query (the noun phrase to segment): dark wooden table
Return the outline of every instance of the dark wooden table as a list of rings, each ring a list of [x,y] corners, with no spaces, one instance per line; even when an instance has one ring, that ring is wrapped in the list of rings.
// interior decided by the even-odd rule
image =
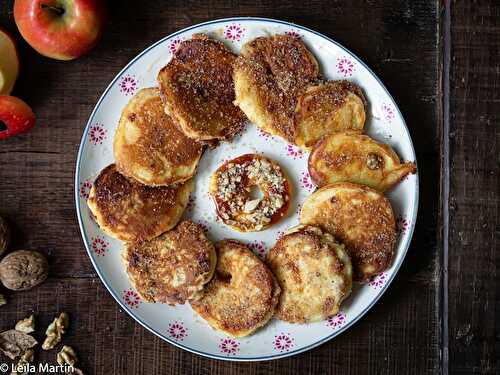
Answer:
[[[500,314],[498,220],[499,197],[500,3],[493,1],[425,1],[421,0],[347,1],[291,0],[284,2],[262,1],[110,1],[110,19],[102,42],[87,56],[72,62],[59,62],[41,57],[22,41],[12,18],[12,0],[0,1],[0,25],[17,36],[23,69],[14,93],[31,104],[38,117],[38,125],[29,133],[0,143],[0,212],[14,225],[14,248],[36,249],[50,256],[51,272],[48,281],[32,291],[7,294],[10,303],[0,309],[0,329],[6,329],[30,312],[36,313],[40,327],[46,326],[56,313],[63,310],[71,314],[71,327],[65,341],[77,349],[83,369],[89,374],[279,374],[492,374],[500,372]],[[334,38],[360,56],[379,76],[396,99],[408,123],[417,153],[422,188],[418,222],[409,253],[394,283],[375,307],[356,325],[326,345],[288,359],[260,363],[231,363],[206,359],[175,348],[145,330],[119,308],[96,275],[85,252],[77,224],[73,194],[73,179],[78,145],[89,114],[107,84],[126,63],[148,45],[181,28],[204,21],[231,16],[262,16],[296,22]],[[55,363],[54,352],[38,354],[39,360]]]

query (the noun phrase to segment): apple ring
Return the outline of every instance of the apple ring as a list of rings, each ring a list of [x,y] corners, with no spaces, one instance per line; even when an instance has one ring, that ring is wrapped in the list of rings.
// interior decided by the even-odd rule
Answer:
[[[211,178],[209,191],[215,203],[218,215],[225,224],[240,232],[260,231],[279,221],[287,213],[290,203],[292,190],[290,181],[281,167],[273,161],[263,156],[255,154],[245,154],[225,163],[216,170]],[[260,192],[262,197],[254,196]]]

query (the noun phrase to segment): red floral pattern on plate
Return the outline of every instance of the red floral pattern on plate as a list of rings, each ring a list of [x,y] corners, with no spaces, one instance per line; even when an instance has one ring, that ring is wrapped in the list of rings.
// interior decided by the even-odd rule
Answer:
[[[404,234],[407,232],[409,225],[409,224],[408,220],[404,217],[400,215],[397,219],[396,222],[396,226],[397,230],[400,234]]]
[[[89,133],[90,141],[95,145],[101,145],[103,142],[107,137],[107,130],[100,123],[96,123],[96,124],[90,127]]]
[[[235,24],[226,25],[224,29],[224,35],[227,40],[234,41],[241,41],[242,38],[244,34],[245,29],[239,24],[233,23]]]
[[[235,355],[239,350],[240,345],[239,342],[234,339],[230,338],[224,338],[226,339],[221,339],[219,346],[220,352],[221,352],[227,355]]]
[[[344,78],[350,77],[352,76],[355,69],[353,61],[347,57],[342,57],[337,59],[337,70],[339,74],[343,75]]]
[[[377,290],[377,289],[381,289],[384,284],[385,286],[386,280],[387,282],[387,277],[385,272],[383,272],[373,277],[372,277],[368,283],[368,285]]]
[[[126,304],[131,308],[138,308],[141,302],[141,299],[138,293],[131,289],[127,290],[123,290],[123,299]]]
[[[274,140],[274,136],[271,134],[259,128],[258,129],[258,135],[266,140]]]
[[[250,249],[262,259],[264,259],[266,255],[266,247],[264,242],[262,241],[255,240],[248,245]]]
[[[89,197],[90,191],[92,187],[92,182],[88,179],[81,182],[80,183],[79,191],[80,197],[84,199],[88,199]]]
[[[287,155],[295,160],[298,159],[302,159],[304,156],[304,152],[299,148],[291,144],[287,144],[286,149]]]
[[[182,341],[187,337],[188,333],[187,334],[188,329],[185,327],[183,323],[179,321],[176,321],[172,323],[169,323],[168,333],[169,337],[177,341]]]
[[[293,348],[295,344],[293,339],[290,334],[281,333],[281,334],[275,336],[273,343],[273,346],[275,350],[282,352],[286,352]]]
[[[305,171],[301,173],[301,177],[300,182],[302,187],[306,189],[309,192],[313,192],[311,191],[315,190],[316,186],[313,182],[310,176],[308,171]]]
[[[96,255],[101,256],[107,255],[106,254],[109,249],[110,245],[110,243],[100,236],[97,236],[92,238],[92,243],[91,245],[92,249]]]
[[[197,224],[200,225],[205,233],[206,234],[210,231],[211,227],[210,223],[206,220],[205,219],[201,219],[197,221]]]
[[[392,105],[387,103],[383,103],[381,107],[384,119],[388,122],[391,123],[392,121],[395,117],[395,111],[393,106]]]
[[[168,46],[170,52],[173,56],[176,53],[180,45],[184,40],[184,38],[176,38],[170,42]]]
[[[121,78],[119,84],[120,92],[124,93],[126,96],[130,96],[135,94],[137,90],[138,86],[138,82],[135,76],[127,74]]]
[[[292,29],[285,31],[285,33],[286,35],[294,37],[299,39],[302,38],[302,34],[300,34],[297,30],[293,29]]]
[[[346,315],[343,311],[339,311],[336,315],[328,317],[327,321],[326,322],[326,326],[331,327],[329,328],[335,329],[339,328],[345,324],[346,320]]]

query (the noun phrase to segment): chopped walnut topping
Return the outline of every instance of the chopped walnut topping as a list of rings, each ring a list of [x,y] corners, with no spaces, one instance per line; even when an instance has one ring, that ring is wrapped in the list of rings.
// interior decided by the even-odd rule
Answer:
[[[49,350],[55,347],[61,340],[62,336],[66,331],[69,325],[69,318],[67,313],[63,312],[56,318],[54,320],[48,327],[46,331],[47,337],[42,345],[42,349]]]
[[[15,330],[25,333],[31,333],[35,331],[35,324],[34,315],[29,316],[29,317],[19,321],[15,326]]]
[[[248,227],[252,227],[259,230],[271,221],[272,216],[285,204],[288,198],[284,189],[285,179],[284,175],[279,166],[273,164],[266,159],[256,158],[253,158],[240,164],[231,162],[227,164],[226,168],[221,171],[217,177],[217,196],[224,204],[219,206],[219,215],[229,224],[236,223]],[[251,191],[253,186],[257,186],[264,194],[263,198],[251,199]]]
[[[381,156],[375,153],[369,153],[367,156],[366,164],[369,169],[373,170],[381,168],[383,164],[383,160]]]

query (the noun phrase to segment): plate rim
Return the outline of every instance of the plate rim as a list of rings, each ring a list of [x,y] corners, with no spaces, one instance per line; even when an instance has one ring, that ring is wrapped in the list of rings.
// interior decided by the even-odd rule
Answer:
[[[79,144],[76,163],[74,181],[74,194],[77,217],[80,231],[84,245],[95,271],[106,288],[121,308],[138,323],[152,333],[170,344],[194,354],[213,359],[235,362],[246,362],[265,361],[289,357],[315,348],[329,341],[347,330],[361,319],[379,300],[385,293],[397,275],[405,259],[413,238],[419,204],[419,179],[417,158],[412,138],[405,120],[397,103],[381,80],[359,57],[350,50],[324,34],[303,26],[290,22],[276,19],[261,17],[229,17],[203,22],[186,27],[164,37],[145,48],[128,62],[113,78],[97,101],[89,117]],[[266,22],[290,26],[316,35],[336,45],[347,52],[374,77],[377,82],[392,101],[401,119],[405,131],[410,141],[410,145],[415,158],[414,162],[417,166],[415,195],[413,209],[412,224],[408,233],[409,238],[398,264],[394,264],[394,271],[381,290],[363,311],[347,324],[331,334],[316,342],[295,350],[284,353],[279,353],[274,355],[254,357],[231,357],[213,354],[194,349],[173,340],[157,331],[130,310],[111,287],[97,265],[92,255],[86,231],[83,224],[79,201],[79,185],[82,153],[86,139],[95,115],[102,102],[115,83],[130,66],[153,48],[169,39],[174,38],[178,35],[199,27],[213,24],[239,21]]]

